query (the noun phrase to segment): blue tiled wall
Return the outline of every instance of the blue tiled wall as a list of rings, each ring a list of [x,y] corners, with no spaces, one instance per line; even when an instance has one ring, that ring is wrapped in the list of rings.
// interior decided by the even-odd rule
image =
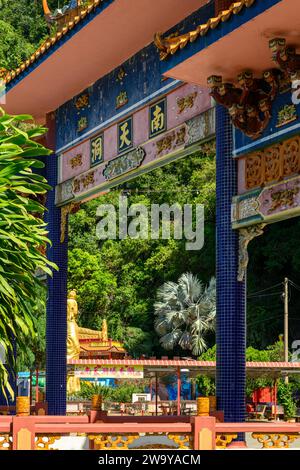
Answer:
[[[233,144],[232,133],[232,127],[227,110],[221,106],[217,106],[216,113],[217,154],[217,294],[217,389],[218,409],[224,410],[226,422],[240,422],[245,420],[245,358],[246,336],[245,293],[245,282],[237,282],[238,260],[238,235],[231,227],[231,201],[237,190],[237,163],[232,157]]]
[[[67,261],[68,263],[67,236],[64,243],[60,243],[60,234],[61,212],[60,208],[55,207],[55,191],[53,190],[48,192],[47,199],[47,210],[45,219],[48,224],[49,237],[52,243],[47,252],[48,259],[58,265],[59,271],[53,271],[53,277],[48,278],[47,320],[46,329],[46,398],[48,404],[48,413],[51,415],[64,415],[66,412],[66,348],[67,326]],[[46,176],[49,183],[54,188],[57,180],[57,156],[53,154],[47,157],[46,170]]]

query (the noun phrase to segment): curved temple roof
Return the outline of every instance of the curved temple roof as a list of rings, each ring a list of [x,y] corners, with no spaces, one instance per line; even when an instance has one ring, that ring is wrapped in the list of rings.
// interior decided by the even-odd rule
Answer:
[[[204,36],[212,29],[214,29],[222,22],[228,21],[232,16],[240,13],[245,7],[250,8],[257,0],[241,0],[236,2],[233,2],[229,9],[220,12],[217,17],[211,18],[204,24],[199,25],[196,29],[182,35],[175,37],[162,38],[161,33],[156,33],[154,41],[157,47],[160,51],[160,57],[162,61],[170,55],[174,55],[179,49],[183,49],[188,43],[192,43],[200,37]]]
[[[31,114],[38,122],[44,122],[46,114],[52,112],[86,88],[118,67],[152,42],[155,31],[165,32],[208,3],[209,0],[190,0],[186,2],[179,0],[157,0],[153,2],[146,0],[89,0],[89,6],[85,3],[70,9],[65,14],[57,19],[60,30],[45,40],[43,44],[25,61],[14,71],[0,70],[0,79],[5,82],[5,108],[8,113],[15,114]],[[50,10],[44,2],[45,14],[53,15]],[[132,23],[133,16],[136,22],[133,28]]]
[[[6,76],[4,78],[4,82],[8,84],[23,72],[31,65],[51,48],[55,45],[71,30],[80,22],[84,19],[96,9],[99,5],[103,3],[108,0],[90,0],[88,7],[84,4],[80,7],[78,12],[70,21],[66,23],[64,27],[58,31],[52,36],[46,39],[46,41],[24,62],[15,70],[7,72]],[[51,16],[51,12],[48,6],[47,0],[43,0],[43,7],[46,18]]]

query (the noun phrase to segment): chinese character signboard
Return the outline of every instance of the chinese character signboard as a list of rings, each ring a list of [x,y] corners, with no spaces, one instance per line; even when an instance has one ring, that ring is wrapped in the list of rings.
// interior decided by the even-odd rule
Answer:
[[[74,373],[76,377],[85,378],[99,378],[132,379],[142,379],[144,376],[143,370],[143,366],[141,365],[124,366],[118,365],[103,365],[99,366],[91,365],[76,365]]]
[[[101,134],[92,139],[91,140],[91,148],[90,161],[91,167],[96,165],[102,162],[104,157],[103,152],[104,154],[104,148],[103,143],[104,139],[103,134]]]
[[[130,149],[133,145],[133,133],[132,116],[124,121],[118,124],[118,153],[122,153]]]
[[[133,105],[130,112],[124,111],[124,116],[120,119],[120,114],[116,114],[106,122],[99,122],[99,116],[94,116],[89,123],[82,122],[82,126],[87,125],[88,130],[80,138],[76,138],[71,144],[58,150],[60,161],[60,169],[59,182],[56,192],[56,204],[61,206],[71,201],[95,195],[146,172],[182,157],[188,152],[187,147],[195,147],[213,136],[215,129],[215,115],[208,90],[189,84],[184,84],[171,90],[167,95],[157,96],[156,99],[141,107]],[[275,124],[277,132],[285,129],[289,124],[293,126],[298,124],[296,117],[300,115],[300,110],[282,103]],[[90,117],[93,107],[89,108],[88,96],[81,94],[74,103],[78,117]]]
[[[149,136],[150,138],[155,136],[166,130],[166,100],[164,99],[160,101],[151,106],[150,106],[149,110],[150,118],[150,129]]]

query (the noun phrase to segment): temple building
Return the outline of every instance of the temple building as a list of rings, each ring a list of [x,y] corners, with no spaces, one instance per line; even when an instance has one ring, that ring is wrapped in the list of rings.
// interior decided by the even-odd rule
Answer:
[[[97,338],[86,337],[85,338],[83,334],[80,338],[80,359],[121,359],[126,357],[126,351],[122,342],[116,341],[109,339],[107,341],[101,340]]]

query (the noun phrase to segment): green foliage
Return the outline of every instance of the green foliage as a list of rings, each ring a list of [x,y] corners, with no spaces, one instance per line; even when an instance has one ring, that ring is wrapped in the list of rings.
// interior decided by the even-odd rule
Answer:
[[[246,360],[252,362],[275,362],[279,361],[279,362],[284,360],[284,344],[282,341],[278,341],[273,344],[268,346],[265,350],[258,350],[252,347],[248,347],[246,351]]]
[[[200,396],[204,396],[206,397],[210,396],[214,396],[216,392],[215,382],[213,378],[206,376],[203,375],[196,377],[195,381],[197,385]]]
[[[26,132],[20,128],[20,122],[30,120],[31,116],[9,116],[2,111],[0,117],[0,286],[0,347],[4,350],[7,362],[12,368],[14,364],[13,342],[15,342],[19,353],[27,354],[29,338],[36,336],[34,316],[37,288],[40,284],[35,275],[38,269],[43,272],[51,275],[51,268],[55,266],[49,263],[41,252],[41,248],[48,242],[45,224],[42,219],[44,208],[37,200],[38,195],[44,194],[50,188],[43,177],[33,172],[34,168],[40,168],[45,165],[36,158],[51,153],[33,139],[42,135],[46,129],[34,127]],[[7,388],[9,393],[13,393],[7,381],[7,370],[0,361],[0,383],[3,391]]]
[[[172,350],[178,345],[184,350],[191,350],[194,355],[200,354],[208,347],[205,338],[208,331],[214,331],[216,310],[215,301],[215,280],[212,279],[207,287],[204,287],[197,277],[190,273],[186,273],[181,275],[177,283],[168,281],[158,289],[157,300],[154,305],[156,317],[155,324],[155,328],[160,337],[160,341],[163,347],[167,350]]]
[[[125,330],[125,335],[124,344],[126,351],[131,351],[133,356],[137,357],[137,358],[144,354],[150,356],[152,349],[152,340],[151,333],[143,331],[141,328],[133,327],[127,327]]]
[[[41,0],[0,0],[0,68],[3,67],[9,70],[15,68],[33,53],[46,38],[49,34],[48,27],[44,18]],[[59,3],[61,7],[70,0],[49,0],[48,2],[50,9],[56,9]]]
[[[15,29],[9,24],[2,20],[0,20],[0,66],[5,68],[8,70],[15,68],[30,55],[33,51],[32,45],[26,41],[24,41],[23,37],[15,31]]]
[[[94,254],[88,253],[78,248],[70,251],[69,264],[69,269],[73,274],[70,281],[70,287],[76,288],[78,295],[78,301],[80,308],[80,312],[87,312],[84,319],[84,325],[88,327],[92,324],[95,328],[100,329],[102,324],[102,318],[106,317],[112,299],[113,293],[116,287],[116,282],[113,275],[106,270],[99,250]]]
[[[135,393],[140,393],[144,391],[144,385],[139,385],[135,383],[131,383],[129,382],[127,383],[121,384],[116,387],[117,388],[112,389],[112,393],[110,398],[112,402],[123,403],[131,403],[132,399],[132,394]]]
[[[269,346],[264,350],[258,350],[250,346],[246,350],[246,360],[250,362],[274,362],[283,360],[284,346],[282,341],[277,341],[277,342]],[[266,387],[272,387],[274,383],[273,379],[269,377],[261,377],[257,378],[247,377],[246,384],[246,395],[248,399],[250,399],[254,390]],[[210,392],[210,386],[213,391],[214,383],[214,379],[203,376],[198,376],[196,380],[200,391],[203,390],[203,394],[205,394],[207,390]],[[207,361],[216,361],[216,345],[202,353],[198,360]],[[291,379],[292,384],[295,379]]]
[[[139,393],[143,392],[145,386],[143,382],[135,381],[126,381],[122,380],[115,388],[109,387],[95,383],[81,381],[80,385],[81,389],[78,393],[70,395],[68,399],[77,400],[83,400],[90,401],[93,395],[97,394],[102,396],[103,401],[107,401],[121,403],[128,403],[132,401],[132,393]]]
[[[216,343],[215,345],[208,349],[204,352],[203,352],[199,358],[199,360],[204,361],[216,361]]]
[[[295,416],[297,408],[294,400],[292,391],[294,386],[290,383],[286,383],[282,380],[281,379],[278,383],[278,389],[277,393],[278,399],[278,403],[283,406],[284,410],[285,417],[287,418],[291,418]]]
[[[214,171],[214,156],[208,156],[198,153],[152,172],[83,205],[77,213],[70,216],[69,227],[69,287],[77,289],[80,314],[80,324],[92,328],[98,328],[101,324],[102,318],[107,317],[110,337],[124,341],[129,354],[138,358],[141,354],[154,355],[165,354],[160,345],[154,329],[154,305],[157,290],[165,281],[176,281],[184,271],[197,273],[201,265],[201,279],[206,284],[214,274],[214,232],[214,201],[207,208],[205,230],[205,245],[201,251],[185,251],[184,240],[134,240],[130,239],[99,241],[96,237],[96,212],[99,204],[113,204],[117,209],[122,189],[128,191],[128,204],[142,202],[148,206],[153,203],[161,204],[165,202],[172,204],[175,200],[181,203],[202,203],[202,194],[214,193],[215,180]],[[210,345],[213,339],[212,335],[208,339]],[[206,177],[201,180],[202,173]],[[200,179],[202,187],[198,186]]]
[[[45,336],[46,330],[46,289],[45,285],[37,285],[35,293],[35,303],[33,306],[33,314],[35,321],[35,328],[36,334],[27,339],[28,346],[25,355],[22,350],[18,350],[16,363],[17,367],[17,371],[21,371],[33,369],[45,369],[46,361],[45,350],[46,352],[46,340]]]
[[[110,397],[112,389],[109,387],[96,383],[84,381],[80,381],[80,392],[78,392],[69,396],[69,399],[76,400],[82,400],[89,401],[91,400],[93,395],[101,395],[103,400],[103,401],[108,399]]]
[[[273,289],[265,291],[255,297],[249,297],[247,308],[247,323],[248,329],[247,333],[248,343],[256,348],[263,349],[269,344],[275,341],[283,331],[283,304],[282,297],[284,277],[288,277],[300,286],[300,248],[297,236],[300,226],[300,218],[296,218],[269,225],[264,229],[264,235],[253,240],[249,245],[248,290],[249,295],[276,285]],[[290,291],[289,302],[289,338],[290,344],[300,337],[300,322],[298,314],[300,307],[300,292],[292,287]]]

